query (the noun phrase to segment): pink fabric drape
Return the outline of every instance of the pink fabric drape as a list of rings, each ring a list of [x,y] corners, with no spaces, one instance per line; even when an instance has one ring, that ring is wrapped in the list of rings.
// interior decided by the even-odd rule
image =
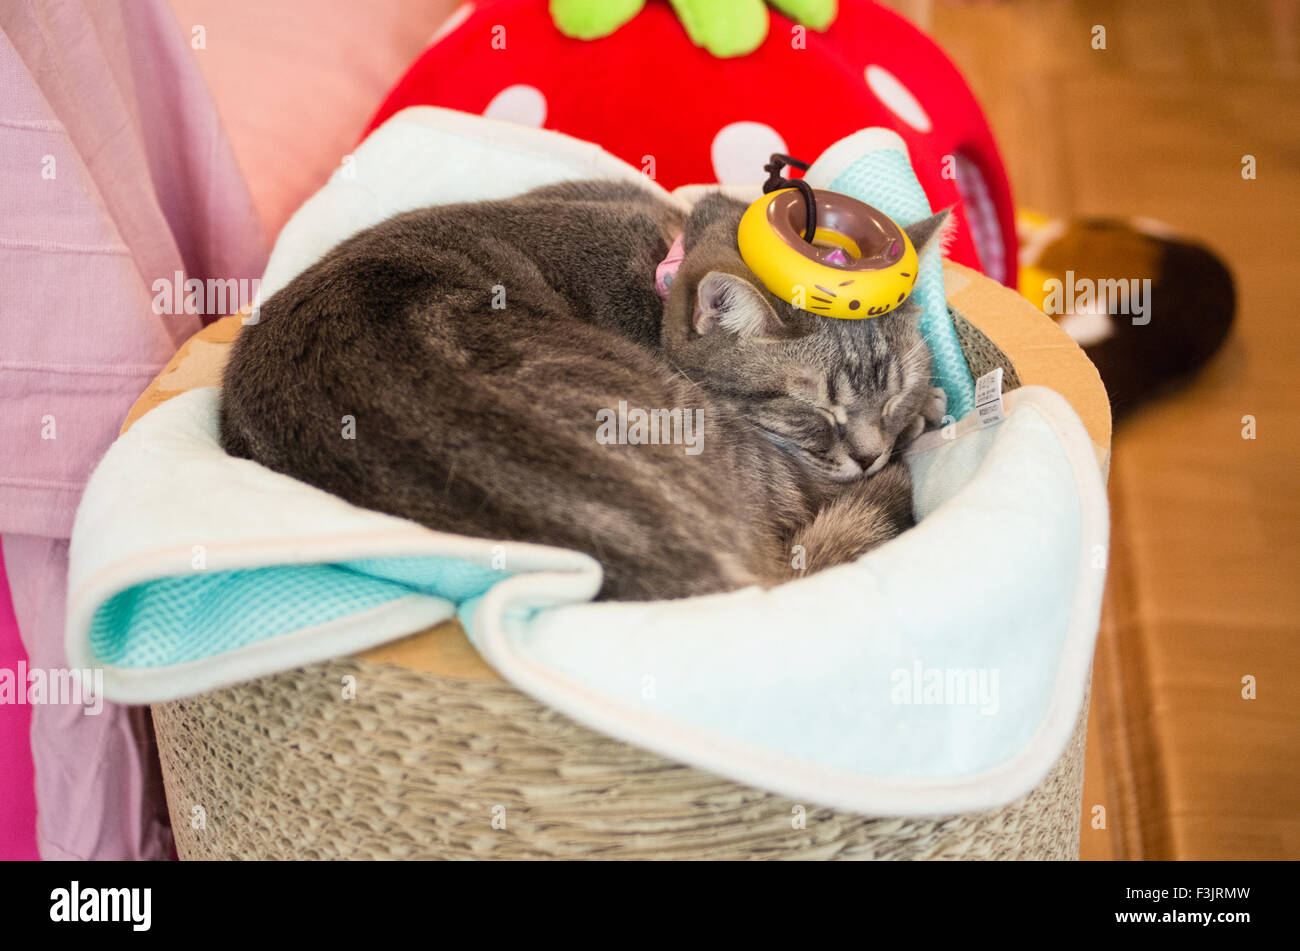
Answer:
[[[114,437],[131,403],[184,339],[199,328],[199,316],[153,313],[156,280],[256,278],[265,264],[265,239],[245,185],[183,33],[163,0],[8,0],[0,5],[0,412],[0,530],[18,625],[32,666],[62,667],[67,540],[85,479]],[[106,705],[99,716],[83,716],[80,708],[31,706],[40,854],[60,858],[166,858],[171,848],[147,729],[147,712]],[[19,715],[0,705],[0,717]]]
[[[32,762],[29,739],[30,727],[30,708],[24,705],[0,706],[0,861],[30,860],[38,857],[35,834],[35,807]],[[3,559],[0,555],[0,669],[13,671],[28,660],[20,640],[4,573]]]

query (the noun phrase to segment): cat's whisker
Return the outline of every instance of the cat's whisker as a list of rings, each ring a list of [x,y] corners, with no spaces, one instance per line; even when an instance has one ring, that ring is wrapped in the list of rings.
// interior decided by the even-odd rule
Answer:
[[[681,367],[670,361],[666,361],[671,369],[675,373],[680,376],[693,386],[697,387],[699,386]]]
[[[919,341],[911,346],[901,357],[901,362],[906,363],[915,353],[919,352],[921,348],[925,347],[932,336],[939,331],[939,327],[929,333],[921,337]]]

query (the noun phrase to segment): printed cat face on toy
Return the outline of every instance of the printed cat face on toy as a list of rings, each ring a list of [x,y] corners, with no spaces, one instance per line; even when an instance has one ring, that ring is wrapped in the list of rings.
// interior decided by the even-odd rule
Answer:
[[[818,316],[792,306],[769,293],[742,262],[736,240],[736,229],[747,205],[718,193],[699,200],[686,222],[685,257],[666,299],[661,343],[668,358],[684,375],[734,404],[767,438],[793,455],[808,470],[832,481],[845,482],[880,471],[900,447],[944,414],[942,403],[930,385],[931,357],[919,330],[917,310],[907,302],[889,315],[865,320],[843,320]],[[919,254],[938,238],[948,214],[943,212],[906,229]]]

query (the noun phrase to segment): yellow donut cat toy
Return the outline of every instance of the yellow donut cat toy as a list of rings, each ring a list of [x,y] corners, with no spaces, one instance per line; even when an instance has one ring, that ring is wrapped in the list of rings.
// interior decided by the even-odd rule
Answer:
[[[899,307],[911,292],[918,274],[918,256],[908,236],[892,219],[865,203],[839,193],[813,189],[801,183],[769,192],[752,204],[742,217],[737,234],[740,252],[746,264],[774,295],[808,312],[844,319],[858,319],[881,316]],[[813,233],[810,241],[806,236],[810,216]]]

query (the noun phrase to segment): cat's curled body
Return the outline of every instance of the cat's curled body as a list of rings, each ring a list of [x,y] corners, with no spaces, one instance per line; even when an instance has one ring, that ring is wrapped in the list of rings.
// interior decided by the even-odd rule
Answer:
[[[748,282],[733,239],[742,205],[720,196],[705,198],[686,217],[636,185],[592,182],[555,185],[510,200],[437,207],[399,215],[348,239],[267,301],[237,340],[222,383],[221,437],[224,448],[358,504],[463,535],[555,545],[587,552],[604,565],[603,598],[664,599],[777,582],[854,557],[910,525],[910,485],[903,464],[889,461],[890,450],[937,413],[928,383],[929,359],[910,314],[895,320],[834,321],[797,312]],[[689,454],[678,444],[610,445],[597,441],[598,413],[620,406],[703,413],[702,452]],[[655,293],[655,267],[684,228],[686,256],[666,302]],[[857,429],[843,406],[854,384],[872,389],[874,423]]]

